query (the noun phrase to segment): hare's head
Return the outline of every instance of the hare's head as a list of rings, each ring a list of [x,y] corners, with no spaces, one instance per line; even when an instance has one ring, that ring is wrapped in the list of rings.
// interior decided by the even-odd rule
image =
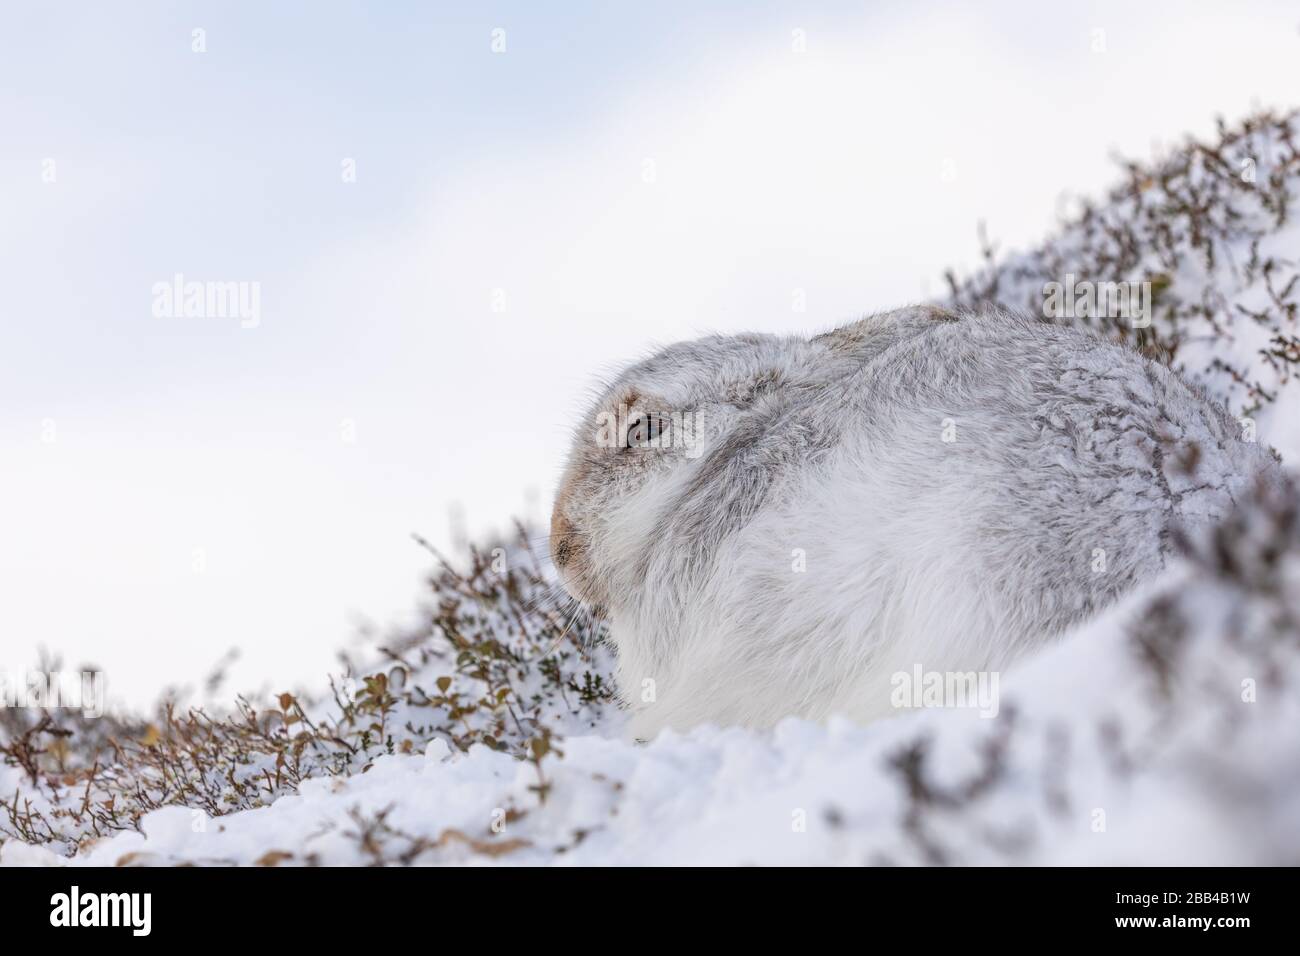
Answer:
[[[746,335],[708,338],[673,345],[623,371],[605,390],[578,426],[554,506],[550,539],[553,559],[565,587],[580,600],[615,611],[674,586],[672,581],[653,579],[667,564],[655,557],[680,551],[684,539],[700,547],[741,516],[744,476],[737,467],[738,452],[758,446],[791,395],[809,386],[811,377],[825,372],[812,353],[825,351],[803,340]]]

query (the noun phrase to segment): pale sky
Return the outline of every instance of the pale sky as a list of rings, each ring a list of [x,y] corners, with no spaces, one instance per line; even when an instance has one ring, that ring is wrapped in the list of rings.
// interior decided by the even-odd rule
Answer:
[[[231,645],[242,648],[238,687],[317,685],[361,619],[384,627],[410,617],[428,564],[411,531],[446,544],[453,501],[479,535],[532,508],[544,514],[571,430],[597,377],[659,344],[711,331],[807,332],[943,292],[942,271],[976,263],[978,221],[1006,248],[1026,247],[1049,234],[1064,193],[1097,195],[1115,179],[1114,153],[1139,156],[1258,106],[1300,106],[1300,10],[1290,3],[1048,4],[687,3],[542,5],[533,3],[85,3],[11,4],[0,40],[0,272],[7,300],[0,368],[0,667],[31,667],[41,646],[105,667],[112,696],[142,703],[164,684],[197,680]],[[180,272],[187,280],[257,283],[261,313],[254,329],[234,317],[156,317],[151,289]]]

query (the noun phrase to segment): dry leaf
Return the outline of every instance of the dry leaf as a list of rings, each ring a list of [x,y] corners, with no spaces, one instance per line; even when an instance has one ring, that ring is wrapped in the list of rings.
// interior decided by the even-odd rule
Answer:
[[[530,841],[520,838],[513,838],[501,840],[480,840],[469,836],[460,830],[452,828],[446,830],[441,834],[436,842],[437,846],[444,847],[454,842],[462,843],[469,846],[474,852],[494,857],[504,855],[532,845]]]
[[[260,866],[273,867],[278,866],[281,862],[293,858],[293,853],[284,851],[272,850],[266,853],[254,861],[255,865]]]

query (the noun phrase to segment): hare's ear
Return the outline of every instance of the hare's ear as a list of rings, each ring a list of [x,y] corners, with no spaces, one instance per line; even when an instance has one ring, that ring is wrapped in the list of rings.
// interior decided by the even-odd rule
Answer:
[[[727,384],[723,397],[725,402],[734,406],[747,407],[763,395],[773,392],[786,384],[786,375],[782,370],[775,368],[765,368],[737,381]]]
[[[901,308],[883,313],[876,313],[828,332],[812,337],[811,342],[838,351],[852,353],[869,344],[872,339],[878,337],[881,333],[909,322],[946,322],[957,321],[960,317],[954,312],[934,306],[924,305]]]

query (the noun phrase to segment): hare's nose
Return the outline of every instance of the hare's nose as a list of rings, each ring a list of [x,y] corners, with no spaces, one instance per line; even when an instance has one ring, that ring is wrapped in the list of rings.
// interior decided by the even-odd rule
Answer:
[[[552,516],[550,541],[552,557],[556,566],[560,568],[564,567],[571,559],[573,552],[572,534],[573,528],[571,523],[557,506]]]

